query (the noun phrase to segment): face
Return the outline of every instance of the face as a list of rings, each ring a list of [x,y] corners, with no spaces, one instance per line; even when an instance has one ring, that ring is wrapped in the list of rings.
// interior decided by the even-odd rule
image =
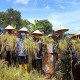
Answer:
[[[8,33],[11,34],[12,34],[12,30],[8,30]]]
[[[36,38],[37,39],[41,38],[40,37],[40,35],[37,34],[33,36]]]

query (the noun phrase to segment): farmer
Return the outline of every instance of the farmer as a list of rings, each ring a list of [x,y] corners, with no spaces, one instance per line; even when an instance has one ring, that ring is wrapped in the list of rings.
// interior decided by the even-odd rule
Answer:
[[[39,30],[37,30],[33,32],[34,40],[34,41],[38,42],[39,46],[37,55],[35,57],[33,54],[32,63],[32,67],[36,69],[37,69],[38,72],[42,71],[42,56],[43,58],[42,50],[42,46],[43,46],[42,42],[43,42],[41,38],[39,37],[43,35],[42,34]]]
[[[72,51],[72,56],[71,54],[72,60],[72,72],[74,80],[79,80],[80,79],[79,77],[80,69],[79,71],[80,65],[80,63],[78,64],[79,55],[78,57],[77,52],[76,50],[74,51]],[[80,33],[78,31],[78,33],[72,36],[71,39],[77,40],[75,39],[80,39]],[[77,44],[78,44],[78,43],[77,42]]]
[[[28,66],[27,63],[28,65],[28,60],[27,53],[24,48],[24,44],[23,43],[26,37],[26,35],[27,29],[25,28],[23,28],[19,30],[19,37],[17,43],[16,47],[17,46],[18,59],[18,62],[20,70],[22,71],[24,67],[24,69],[27,76],[28,75],[28,71],[27,70]]]
[[[45,74],[45,78],[48,79],[52,78],[51,77],[54,73],[54,58],[53,51],[53,47],[52,43],[48,43],[46,47],[45,48],[47,51],[45,56],[44,57],[43,70]]]
[[[8,66],[10,66],[11,65],[11,57],[12,55],[11,55],[11,51],[13,47],[10,46],[12,46],[15,45],[14,40],[12,40],[12,42],[11,42],[11,39],[13,39],[12,35],[13,36],[12,32],[15,29],[11,25],[9,25],[5,28],[6,33],[4,34],[4,37],[7,37],[4,41],[5,42],[5,46],[6,46],[6,57],[5,57],[5,61],[7,61],[8,62]],[[11,45],[12,43],[13,45]],[[11,42],[11,43],[10,43]]]

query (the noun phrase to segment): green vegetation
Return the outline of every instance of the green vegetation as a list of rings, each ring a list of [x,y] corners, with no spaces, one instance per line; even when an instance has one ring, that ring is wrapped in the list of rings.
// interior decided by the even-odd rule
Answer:
[[[44,34],[47,34],[52,33],[52,25],[49,21],[45,19],[46,20],[35,20],[33,25],[32,23],[32,25],[31,30],[34,31],[38,29],[39,30],[42,32],[44,32]]]
[[[45,19],[46,20],[34,20],[34,24],[33,24],[29,21],[27,19],[23,19],[22,20],[20,11],[15,10],[12,8],[7,9],[5,12],[0,12],[0,27],[6,27],[7,25],[11,25],[16,28],[19,29],[23,27],[25,27],[29,30],[34,31],[38,29],[39,30],[42,32],[45,32],[43,33],[48,34],[52,32],[52,25],[49,21]]]

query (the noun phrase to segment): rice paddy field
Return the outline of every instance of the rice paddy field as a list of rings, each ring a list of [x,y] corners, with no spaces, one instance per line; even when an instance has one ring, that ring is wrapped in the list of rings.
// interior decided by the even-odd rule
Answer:
[[[11,52],[15,51],[16,49],[16,48],[14,44],[16,43],[16,37],[12,35],[10,36],[7,34],[5,34],[1,39],[1,41],[0,41],[2,44],[1,53],[3,57],[2,61],[1,59],[0,62],[0,80],[62,80],[62,78],[65,72],[64,71],[67,71],[63,68],[65,67],[62,67],[63,71],[63,72],[60,70],[62,69],[56,70],[54,70],[54,73],[50,79],[46,79],[44,74],[38,73],[37,70],[30,70],[29,74],[27,75],[26,76],[25,71],[22,71],[18,68],[20,67],[13,67],[12,64],[9,68],[7,65],[7,61],[6,63],[4,59],[6,54],[5,51],[5,47],[8,43],[11,48]],[[67,38],[63,38],[65,39],[62,39],[59,41],[58,48],[59,51],[58,51],[61,57],[63,54],[62,55],[63,51],[66,52],[70,46],[71,45],[72,50],[70,50],[75,52],[76,51],[79,58],[80,48],[80,44],[79,46],[80,42],[80,39],[70,40],[67,39]],[[29,57],[29,65],[31,68],[31,63],[32,55],[35,54],[35,56],[38,49],[38,45],[37,43],[33,41],[31,37],[29,37],[30,41],[29,40],[25,40],[25,38],[23,43],[24,45],[24,49],[26,50],[27,48],[29,55],[28,53]],[[53,43],[54,48],[56,48],[57,44],[55,44],[55,41],[51,38],[50,38],[47,36],[43,36],[41,37],[43,40],[43,44],[48,45],[46,44]],[[57,61],[59,65],[60,64],[63,65],[60,63],[60,59],[63,57],[60,58],[59,56]],[[72,77],[71,67],[69,73],[70,75],[68,76]],[[46,50],[44,47],[43,53],[44,51],[44,57],[46,54]],[[65,54],[69,55],[72,53],[67,53]],[[71,62],[69,65],[73,66],[72,65]],[[71,59],[70,62],[72,61]],[[57,67],[56,65],[55,67]]]
[[[24,72],[21,72],[19,68],[16,68],[16,67],[8,67],[5,61],[3,60],[0,61],[0,80],[46,80],[45,77],[34,70],[30,72],[29,75],[26,75]],[[58,80],[59,79],[53,78],[48,80]],[[59,75],[60,76],[60,75]],[[60,79],[59,80],[60,80]]]

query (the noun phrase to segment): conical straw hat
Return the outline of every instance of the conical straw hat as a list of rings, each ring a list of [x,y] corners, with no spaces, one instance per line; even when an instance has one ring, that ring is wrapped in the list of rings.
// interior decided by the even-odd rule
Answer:
[[[28,29],[25,27],[24,27],[19,30],[18,31],[18,32],[22,32],[29,33]]]
[[[41,32],[38,30],[37,30],[33,32],[33,35],[39,34],[37,35],[43,35],[42,32]]]
[[[69,29],[66,28],[62,26],[61,26],[54,32],[58,33],[63,32],[67,32]]]
[[[14,28],[10,25],[9,25],[4,29],[7,30],[14,30]]]
[[[77,33],[71,37],[72,39],[79,38],[80,38],[80,32]]]

